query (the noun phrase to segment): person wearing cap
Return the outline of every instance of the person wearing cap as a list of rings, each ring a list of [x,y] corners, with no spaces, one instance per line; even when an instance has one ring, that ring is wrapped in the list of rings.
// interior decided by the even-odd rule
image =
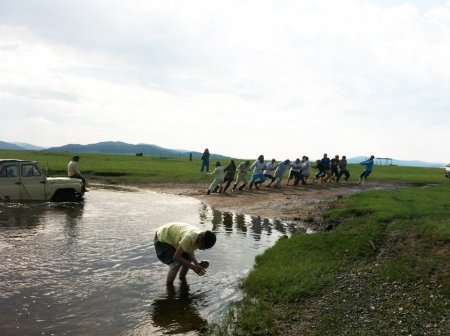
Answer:
[[[224,170],[220,162],[218,161],[217,160],[216,165],[214,170],[212,173],[208,173],[209,175],[213,175],[214,177],[214,179],[207,191],[208,196],[211,192],[212,191],[214,191],[217,186],[221,187],[224,180]]]
[[[79,167],[79,163],[78,163],[80,158],[77,154],[75,157],[74,155],[68,165],[67,169],[68,173],[68,177],[81,179],[82,181],[82,188],[83,192],[89,191],[86,188],[86,181],[85,177],[81,174]]]
[[[159,227],[156,232],[154,238],[154,245],[158,259],[169,266],[169,269],[166,281],[167,285],[172,285],[178,273],[180,280],[185,281],[187,273],[191,268],[197,275],[202,276],[206,274],[206,270],[209,266],[209,261],[197,261],[194,251],[198,249],[203,250],[212,248],[215,244],[216,240],[216,234],[208,230],[204,232],[192,225],[180,222],[172,222]]]

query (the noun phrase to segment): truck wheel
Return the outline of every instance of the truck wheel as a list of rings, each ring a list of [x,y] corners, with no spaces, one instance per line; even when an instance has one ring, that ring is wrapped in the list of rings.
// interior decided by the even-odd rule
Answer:
[[[58,190],[55,194],[52,199],[52,201],[57,202],[72,202],[76,201],[76,196],[74,191],[72,190]]]

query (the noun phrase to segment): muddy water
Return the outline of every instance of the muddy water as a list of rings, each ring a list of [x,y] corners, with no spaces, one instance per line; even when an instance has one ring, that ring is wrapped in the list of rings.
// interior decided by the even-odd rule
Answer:
[[[148,191],[110,190],[97,188],[89,191],[83,204],[0,204],[0,335],[194,335],[209,322],[221,318],[229,303],[241,298],[237,286],[239,281],[252,266],[256,255],[261,253],[283,235],[289,235],[293,228],[285,223],[242,215],[219,212],[191,198],[161,194]],[[172,221],[185,221],[216,232],[218,239],[213,249],[196,253],[198,258],[210,260],[211,265],[204,277],[188,273],[188,285],[176,282],[174,287],[165,287],[165,277],[168,267],[157,260],[153,246],[153,236],[157,226]]]

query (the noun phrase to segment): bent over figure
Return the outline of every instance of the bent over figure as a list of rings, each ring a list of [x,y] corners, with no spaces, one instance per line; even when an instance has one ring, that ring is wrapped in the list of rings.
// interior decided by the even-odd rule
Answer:
[[[184,281],[187,273],[191,268],[197,275],[202,276],[206,274],[206,269],[210,264],[206,261],[198,261],[195,256],[194,251],[198,249],[203,250],[212,248],[215,244],[216,240],[216,235],[210,231],[201,231],[196,227],[186,223],[176,222],[172,222],[164,225],[158,228],[155,234],[154,240],[155,248],[158,259],[169,266],[166,283],[171,286],[180,270],[179,278]]]

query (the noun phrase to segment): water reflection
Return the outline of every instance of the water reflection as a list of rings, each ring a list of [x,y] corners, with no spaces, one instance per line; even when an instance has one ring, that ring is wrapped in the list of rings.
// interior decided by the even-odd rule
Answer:
[[[198,334],[198,330],[224,314],[229,303],[240,299],[242,295],[238,288],[239,281],[252,267],[255,257],[273,244],[281,237],[297,231],[294,224],[252,216],[219,211],[191,198],[141,191],[133,192],[97,189],[93,188],[84,203],[70,204],[39,203],[29,204],[0,203],[0,334],[14,335],[33,334],[70,334],[81,335],[106,334],[113,335],[122,334],[133,335]],[[202,277],[188,273],[188,284],[176,283],[174,288],[165,288],[166,266],[157,260],[153,245],[153,236],[157,227],[169,221],[184,221],[215,232],[218,238],[213,250],[199,251],[198,258],[211,261],[207,274]]]
[[[185,334],[190,331],[197,330],[199,331],[207,325],[207,320],[202,317],[197,307],[199,302],[201,302],[204,298],[204,292],[197,295],[190,293],[190,289],[188,283],[185,281],[181,281],[178,288],[173,285],[167,286],[167,290],[164,296],[156,299],[153,303],[151,316],[153,323],[159,330],[163,331],[167,334]]]
[[[245,223],[245,216],[242,214],[236,214],[235,217],[236,229],[241,232],[246,233],[247,231],[247,227]]]
[[[279,220],[273,220],[266,218],[262,218],[259,216],[254,216],[220,211],[209,207],[204,203],[200,209],[199,218],[201,223],[206,223],[211,222],[213,225],[212,231],[219,231],[223,229],[226,233],[231,233],[235,232],[244,234],[249,232],[255,240],[260,240],[262,234],[270,236],[273,232],[274,229],[277,233],[277,234],[288,235],[301,232],[306,232],[299,222],[283,222]]]
[[[15,203],[0,203],[0,228],[12,227],[16,229],[22,228],[23,229],[29,229],[45,223],[45,217],[51,213],[52,217],[56,213],[66,217],[67,222],[71,223],[76,226],[83,214],[84,202],[79,203],[29,203],[25,204]]]

